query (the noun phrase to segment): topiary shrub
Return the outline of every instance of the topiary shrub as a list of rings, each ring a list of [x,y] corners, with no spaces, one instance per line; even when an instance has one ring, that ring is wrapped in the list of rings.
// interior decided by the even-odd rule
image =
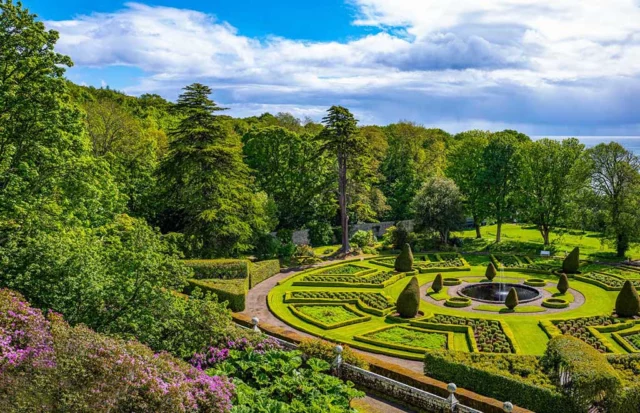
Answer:
[[[434,280],[432,284],[432,287],[433,291],[437,293],[441,291],[443,287],[443,281],[442,274],[438,273]]]
[[[413,262],[414,260],[410,245],[407,242],[403,247],[400,255],[396,258],[394,266],[396,271],[401,272],[407,272],[412,271],[413,267]]]
[[[631,281],[627,280],[624,284],[616,300],[615,310],[618,316],[623,317],[632,317],[636,315],[640,310],[640,303],[638,294],[636,290]]]
[[[375,238],[373,232],[371,231],[357,230],[352,236],[350,242],[354,245],[360,248],[368,247],[369,246],[373,246],[375,242]]]
[[[412,318],[417,316],[420,302],[419,285],[417,277],[414,276],[400,294],[396,303],[397,310],[400,316],[404,318]]]
[[[564,260],[562,265],[562,269],[563,273],[570,274],[574,274],[578,273],[579,263],[579,247],[575,247]]]
[[[485,277],[490,281],[491,281],[496,277],[497,273],[496,269],[493,263],[491,262],[490,262],[487,267],[485,274]]]
[[[562,294],[564,294],[568,291],[569,287],[569,282],[566,274],[562,273],[558,282],[557,287],[558,291]]]
[[[511,310],[513,310],[519,303],[519,301],[516,289],[512,287],[509,292],[506,298],[505,303],[506,307]]]

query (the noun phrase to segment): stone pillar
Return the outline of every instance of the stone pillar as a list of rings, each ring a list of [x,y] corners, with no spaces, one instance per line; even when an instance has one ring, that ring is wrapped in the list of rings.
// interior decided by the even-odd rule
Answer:
[[[508,402],[504,402],[503,406],[503,410],[507,413],[511,413],[513,411],[514,407],[512,403],[507,401]]]
[[[450,410],[453,412],[455,409],[458,402],[457,398],[455,396],[455,392],[457,391],[457,387],[454,383],[450,383],[447,385],[447,389],[449,393],[449,397],[447,399],[448,404],[449,402]]]
[[[332,372],[333,371],[336,375],[336,376],[340,377],[340,374],[341,366],[343,362],[342,356],[343,348],[341,345],[336,345],[334,348],[334,352],[336,355],[331,365]]]

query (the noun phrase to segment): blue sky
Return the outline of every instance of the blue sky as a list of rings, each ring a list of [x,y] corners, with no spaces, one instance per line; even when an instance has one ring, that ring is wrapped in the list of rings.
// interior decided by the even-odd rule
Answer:
[[[132,3],[102,0],[88,1],[72,0],[26,0],[25,5],[42,18],[47,26],[61,32],[57,50],[71,56],[76,64],[66,75],[77,83],[116,88],[131,94],[157,93],[174,100],[184,85],[197,81],[211,85],[214,99],[230,109],[230,114],[238,116],[283,111],[319,119],[331,104],[347,105],[364,124],[384,124],[404,119],[454,132],[474,128],[491,129],[516,128],[532,135],[640,135],[640,0],[558,0],[542,3],[536,0],[407,0],[239,1],[168,0]]]

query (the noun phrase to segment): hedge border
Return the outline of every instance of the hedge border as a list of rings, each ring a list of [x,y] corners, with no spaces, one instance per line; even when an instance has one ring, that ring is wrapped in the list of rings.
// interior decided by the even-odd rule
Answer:
[[[534,287],[542,287],[546,286],[547,282],[546,280],[536,278],[532,278],[530,279],[526,279],[524,283],[526,285]]]
[[[464,325],[431,323],[427,321],[415,320],[410,322],[411,326],[417,327],[425,329],[447,331],[465,333],[467,342],[472,352],[479,353],[479,351],[473,330],[471,326]],[[429,315],[427,319],[434,315]]]
[[[228,308],[235,312],[239,312],[244,311],[246,303],[246,297],[249,286],[249,281],[247,277],[243,279],[232,279],[228,280],[212,279],[187,279],[188,284],[183,291],[187,294],[189,294],[197,287],[201,289],[205,292],[211,292],[215,294],[219,302],[226,301]],[[243,290],[239,292],[230,291],[230,289],[224,287],[234,285],[234,284],[239,285],[243,283]]]
[[[203,279],[239,279],[248,278],[250,275],[250,261],[239,259],[193,259],[191,260],[183,260],[182,263],[194,271],[194,276],[192,279],[202,280]],[[235,271],[238,273],[233,276],[228,278],[218,276],[218,272],[223,272],[225,271]]]
[[[640,334],[640,328],[633,328],[629,331],[613,332],[611,337],[628,352],[631,353],[640,353],[640,349],[638,349],[631,343],[626,339],[626,336]]]
[[[462,284],[462,280],[458,278],[444,278],[443,281],[443,286],[455,286],[460,285]]]
[[[400,328],[417,331],[424,333],[436,334],[445,336],[447,340],[446,340],[444,349],[448,349],[453,346],[454,340],[454,331],[446,331],[428,330],[405,325],[392,325],[372,330],[361,335],[355,336],[353,338],[354,340],[382,347],[422,354],[424,354],[428,349],[420,347],[404,345],[402,344],[388,342],[371,338],[366,336],[370,334],[378,333],[384,331],[395,328]]]
[[[543,300],[541,304],[544,307],[554,309],[561,309],[568,308],[571,304],[566,300],[559,298],[553,297],[549,297],[544,299]]]
[[[338,304],[316,303],[307,303],[305,304],[295,304],[289,306],[290,311],[296,316],[306,322],[326,330],[330,330],[350,325],[370,321],[372,316],[363,313],[353,306],[349,304]],[[328,324],[305,314],[296,307],[299,306],[322,306],[341,307],[357,315],[358,317],[340,322]]]
[[[383,310],[377,309],[369,306],[360,299],[342,299],[334,298],[336,299],[324,298],[294,298],[291,291],[285,292],[283,302],[289,304],[311,304],[315,303],[322,304],[326,304],[339,303],[356,305],[360,311],[374,315],[383,317],[389,314],[393,311],[395,311],[395,304]],[[381,293],[379,293],[385,296],[391,305],[391,298]]]
[[[253,288],[260,283],[272,277],[280,272],[280,264],[279,260],[276,259],[272,260],[267,260],[255,262],[250,264],[249,279],[250,277],[249,285],[249,289]]]
[[[360,283],[338,282],[325,282],[303,281],[294,281],[291,286],[301,286],[320,287],[365,288],[384,288],[406,277],[414,274],[413,270],[412,272],[405,272],[399,273],[379,284]]]
[[[470,306],[473,302],[469,299],[464,297],[451,297],[447,299],[446,298],[444,305],[448,307],[455,308],[462,308]]]

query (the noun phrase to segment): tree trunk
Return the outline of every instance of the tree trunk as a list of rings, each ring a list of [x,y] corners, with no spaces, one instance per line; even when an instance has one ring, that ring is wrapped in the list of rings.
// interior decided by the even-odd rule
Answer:
[[[501,242],[501,233],[502,223],[503,222],[499,221],[497,223],[496,241],[496,243],[497,243]]]
[[[549,245],[550,245],[549,239],[549,235],[550,231],[548,227],[549,226],[543,225],[538,228],[540,228],[540,232],[543,238],[544,245],[545,247]]]
[[[481,224],[476,216],[473,217],[474,221],[474,225],[476,233],[476,239],[480,239],[482,238],[481,231]]]
[[[626,234],[619,233],[616,238],[616,243],[617,257],[624,257],[629,246],[628,238],[627,238]]]
[[[346,192],[347,184],[347,168],[345,156],[342,154],[338,154],[339,172],[339,202],[341,218],[342,238],[342,252],[347,253],[350,251],[348,222],[349,220],[347,212],[347,196]]]

